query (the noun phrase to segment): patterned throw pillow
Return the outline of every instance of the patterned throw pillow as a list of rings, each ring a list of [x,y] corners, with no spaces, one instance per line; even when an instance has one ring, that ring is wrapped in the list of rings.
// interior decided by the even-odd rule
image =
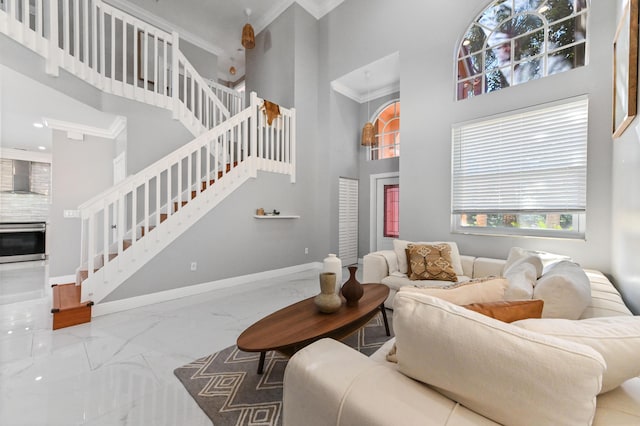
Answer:
[[[451,247],[447,244],[422,245],[414,244],[407,245],[408,253],[408,262],[410,271],[409,280],[424,280],[457,281],[457,277],[452,265],[451,254]]]

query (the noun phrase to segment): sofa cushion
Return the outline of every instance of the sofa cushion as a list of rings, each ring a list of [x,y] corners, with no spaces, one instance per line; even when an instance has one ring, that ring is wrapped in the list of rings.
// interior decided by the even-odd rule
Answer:
[[[606,317],[581,320],[550,319],[530,320],[515,321],[514,325],[533,331],[569,340],[590,346],[601,354],[606,362],[607,368],[603,375],[603,383],[601,393],[610,391],[629,379],[640,375],[640,323],[640,317],[628,317]]]
[[[507,301],[502,301],[482,303],[474,303],[462,306],[463,307],[504,322],[510,323],[515,321],[533,318],[541,318],[544,301],[535,299],[533,300]]]
[[[555,265],[538,279],[534,288],[533,297],[537,299],[541,299],[545,301],[542,318],[553,318],[578,319],[591,301],[591,287],[589,279],[582,268],[573,262],[563,261]]]
[[[398,259],[398,271],[403,274],[407,274],[408,270],[408,264],[405,250],[410,243],[417,244],[425,244],[430,245],[447,243],[451,248],[451,256],[453,269],[456,275],[464,275],[462,264],[458,248],[456,242],[414,242],[395,239],[393,242],[393,247]]]
[[[418,293],[401,291],[396,296],[393,318],[399,371],[410,377],[432,386],[447,396],[482,415],[502,424],[533,425],[551,424],[574,425],[587,425],[593,421],[596,404],[596,396],[600,391],[605,363],[601,355],[589,346],[530,331],[504,323],[437,298]]]
[[[397,272],[384,278],[380,282],[386,285],[392,290],[396,290],[396,291],[405,286],[419,287],[426,286],[430,288],[435,287],[444,287],[449,286],[453,283],[450,281],[445,281],[431,280],[422,282],[409,280],[406,274],[401,274]],[[466,276],[457,276],[458,282],[465,282],[470,280],[470,278]]]
[[[613,285],[601,271],[585,269],[585,272],[590,282],[591,288],[591,301],[589,305],[581,315],[581,319],[597,317],[614,316],[629,316],[633,315],[624,303],[620,294]]]
[[[447,244],[436,244],[432,245],[414,244],[408,244],[406,251],[409,279],[412,280],[424,280],[457,281],[457,277],[452,267],[451,254],[451,247]]]
[[[422,286],[418,287],[410,286],[405,286],[400,288],[399,292],[415,293],[437,297],[458,305],[465,305],[475,303],[481,303],[499,301],[504,300],[504,296],[508,283],[506,279],[502,278],[485,278],[483,279],[476,279],[445,286]]]

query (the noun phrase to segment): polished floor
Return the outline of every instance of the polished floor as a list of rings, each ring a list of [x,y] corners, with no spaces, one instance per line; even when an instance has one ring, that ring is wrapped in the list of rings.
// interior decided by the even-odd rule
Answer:
[[[33,271],[26,267],[20,274],[14,269],[0,266],[0,425],[208,425],[212,424],[172,374],[176,367],[234,344],[242,330],[263,316],[287,305],[318,293],[317,269],[297,273],[95,318],[90,323],[55,331],[51,331],[50,291],[41,273],[46,273],[46,266],[35,262]]]

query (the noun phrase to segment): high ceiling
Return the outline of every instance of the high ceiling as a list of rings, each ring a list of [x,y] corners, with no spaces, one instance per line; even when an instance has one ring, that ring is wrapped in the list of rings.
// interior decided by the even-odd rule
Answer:
[[[257,34],[282,13],[287,7],[296,2],[318,19],[345,0],[179,0],[105,0],[114,6],[134,14],[166,30],[169,24],[187,41],[218,56],[218,77],[227,80],[235,80],[244,74],[245,51],[240,43],[242,28],[247,21],[245,9],[251,9],[249,20]],[[227,72],[232,64],[237,70],[236,76],[232,76]]]

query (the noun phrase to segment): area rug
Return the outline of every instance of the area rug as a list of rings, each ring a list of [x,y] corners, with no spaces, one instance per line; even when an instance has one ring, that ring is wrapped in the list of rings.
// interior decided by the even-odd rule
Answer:
[[[249,353],[241,351],[234,345],[221,351],[196,360],[174,370],[174,373],[197,403],[216,426],[246,425],[259,426],[276,426],[282,424],[282,392],[284,371],[289,358],[275,352],[267,352],[263,375],[257,375],[259,353]],[[368,356],[374,352],[391,337],[386,335],[382,316],[379,314],[355,334],[347,338],[343,342]],[[391,311],[387,315],[392,334],[391,319]]]

